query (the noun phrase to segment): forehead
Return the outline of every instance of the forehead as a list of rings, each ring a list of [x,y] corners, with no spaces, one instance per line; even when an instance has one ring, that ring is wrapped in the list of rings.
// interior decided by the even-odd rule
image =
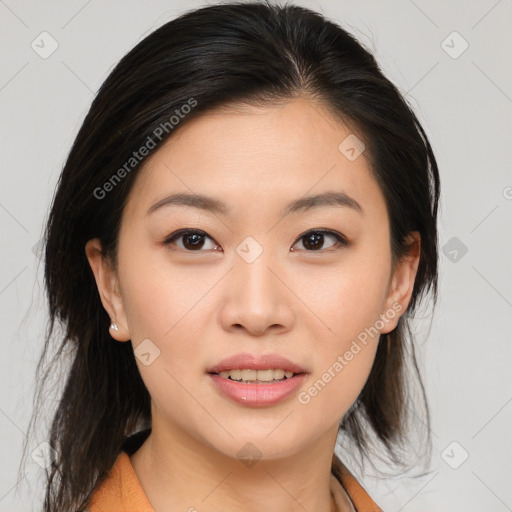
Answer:
[[[254,211],[279,207],[293,199],[330,190],[343,191],[361,203],[365,202],[382,207],[384,202],[381,192],[370,171],[369,163],[364,152],[356,158],[347,158],[346,141],[361,140],[348,126],[333,118],[325,108],[301,98],[277,105],[224,107],[208,112],[187,122],[147,159],[135,180],[127,206],[127,213],[145,214],[152,205],[171,193],[180,192],[222,196],[226,205],[234,205],[234,212],[241,207],[252,205]]]

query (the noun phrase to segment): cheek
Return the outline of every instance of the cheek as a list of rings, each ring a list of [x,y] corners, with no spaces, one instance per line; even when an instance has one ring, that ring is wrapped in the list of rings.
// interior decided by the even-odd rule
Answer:
[[[347,258],[336,272],[329,274],[329,278],[316,277],[317,283],[316,293],[311,293],[306,300],[313,311],[318,311],[320,319],[326,328],[322,337],[311,333],[312,339],[317,339],[313,356],[315,363],[315,373],[311,375],[304,392],[298,396],[299,402],[312,411],[330,411],[320,422],[325,423],[334,418],[340,419],[356,399],[364,385],[372,368],[379,340],[379,331],[386,293],[386,287],[389,276],[388,267],[389,260],[384,257],[376,259],[369,250],[367,257],[362,253],[356,253]],[[381,251],[380,256],[386,255]]]
[[[169,403],[174,405],[178,411],[191,407],[190,397],[182,391],[199,378],[198,371],[204,369],[200,366],[202,351],[200,341],[204,336],[200,321],[208,317],[204,309],[207,305],[207,301],[203,300],[212,284],[199,277],[199,272],[184,272],[170,266],[162,265],[161,256],[148,252],[125,256],[123,263],[125,276],[123,288],[124,302],[137,364],[142,378],[157,409],[164,414],[170,413]],[[140,355],[144,353],[149,353],[149,362]]]
[[[356,342],[354,345],[350,344],[350,349],[331,356],[327,364],[310,378],[304,390],[297,395],[298,407],[303,409],[302,415],[307,418],[314,430],[323,430],[328,428],[332,425],[340,422],[359,395],[369,375],[375,357],[376,345],[366,345]]]
[[[124,258],[120,258],[120,277],[123,284],[123,298],[134,351],[136,356],[147,348],[151,354],[151,364],[146,366],[141,358],[136,359],[142,377],[155,402],[177,403],[184,398],[180,394],[181,387],[174,381],[173,376],[180,383],[203,376],[204,370],[200,363],[204,357],[204,348],[201,343],[205,336],[206,323],[211,321],[211,304],[208,293],[220,277],[206,273],[198,269],[190,271],[169,264],[163,251],[142,248],[137,252],[124,253]]]
[[[361,251],[354,252],[343,259],[342,263],[335,268],[322,274],[312,275],[305,278],[304,292],[305,302],[309,305],[311,310],[317,312],[319,317],[326,328],[326,340],[333,340],[328,346],[334,345],[341,350],[347,342],[356,337],[361,332],[375,324],[384,307],[389,276],[389,259],[381,252],[381,259],[374,257],[370,251],[366,254]]]
[[[168,339],[173,337],[174,333],[180,330],[184,322],[189,322],[189,317],[195,315],[200,308],[202,299],[206,296],[209,289],[214,283],[214,279],[209,279],[207,275],[199,269],[195,271],[185,270],[175,265],[171,265],[166,257],[164,248],[159,250],[149,247],[127,253],[120,260],[120,278],[123,285],[123,295],[125,308],[133,341],[147,338],[151,338],[163,343]]]
[[[324,284],[316,305],[329,329],[322,337],[316,337],[314,352],[312,356],[315,370],[309,377],[304,389],[297,397],[298,402],[308,415],[315,418],[316,428],[327,428],[342,418],[361,392],[372,368],[379,340],[379,333],[376,327],[382,303],[382,285],[386,283],[386,279],[374,273],[367,275],[368,279],[354,275]]]

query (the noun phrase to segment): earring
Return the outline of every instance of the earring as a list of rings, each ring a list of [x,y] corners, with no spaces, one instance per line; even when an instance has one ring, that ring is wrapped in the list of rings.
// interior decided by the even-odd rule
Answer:
[[[112,322],[110,326],[110,328],[114,331],[119,331],[119,329],[116,323],[114,322]]]

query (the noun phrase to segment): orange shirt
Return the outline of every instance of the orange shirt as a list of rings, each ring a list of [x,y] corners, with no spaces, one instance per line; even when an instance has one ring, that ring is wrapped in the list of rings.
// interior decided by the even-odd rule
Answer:
[[[87,512],[155,512],[145,494],[135,473],[127,452],[121,451],[107,478],[100,486],[91,498]],[[330,486],[332,490],[337,504],[342,502],[342,485],[349,496],[357,512],[384,512],[370,497],[344,465],[343,465],[341,483],[331,472]]]

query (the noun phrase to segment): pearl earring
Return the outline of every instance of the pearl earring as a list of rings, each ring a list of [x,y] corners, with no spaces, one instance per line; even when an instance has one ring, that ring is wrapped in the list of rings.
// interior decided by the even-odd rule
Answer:
[[[117,332],[119,329],[116,323],[114,322],[112,322],[110,327],[111,327],[112,330]]]

